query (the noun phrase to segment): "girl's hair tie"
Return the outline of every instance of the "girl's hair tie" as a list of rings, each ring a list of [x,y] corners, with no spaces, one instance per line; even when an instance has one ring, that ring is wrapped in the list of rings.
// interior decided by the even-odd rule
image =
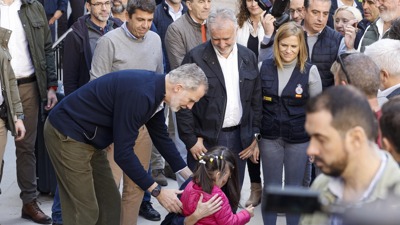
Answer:
[[[200,159],[199,163],[203,164],[207,164],[206,163],[203,159]]]

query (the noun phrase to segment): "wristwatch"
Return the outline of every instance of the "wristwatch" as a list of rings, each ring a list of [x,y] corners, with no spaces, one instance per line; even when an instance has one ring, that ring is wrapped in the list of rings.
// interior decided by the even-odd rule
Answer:
[[[24,114],[17,116],[17,119],[22,119],[24,122],[25,117],[24,119]]]
[[[255,138],[257,141],[257,142],[261,140],[261,134],[259,133],[255,133]]]
[[[158,186],[154,188],[151,192],[151,195],[154,197],[156,197],[160,194],[161,190],[162,187],[159,185]]]

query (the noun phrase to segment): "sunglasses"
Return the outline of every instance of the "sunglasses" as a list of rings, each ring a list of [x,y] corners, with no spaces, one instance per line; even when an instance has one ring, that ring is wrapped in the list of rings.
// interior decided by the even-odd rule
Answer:
[[[355,54],[353,53],[345,53],[338,55],[336,62],[337,61],[339,64],[340,62],[340,67],[341,69],[344,73],[346,77],[348,85],[349,84],[351,84],[348,74],[344,66],[343,59],[344,61],[346,57],[352,54]]]

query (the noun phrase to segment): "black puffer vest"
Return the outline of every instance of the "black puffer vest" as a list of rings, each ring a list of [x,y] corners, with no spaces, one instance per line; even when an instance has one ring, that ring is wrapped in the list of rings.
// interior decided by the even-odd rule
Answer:
[[[309,59],[308,61],[316,65],[320,74],[321,78],[322,84],[323,89],[334,85],[334,79],[333,75],[330,71],[330,69],[335,60],[336,60],[341,41],[343,37],[340,33],[335,31],[329,27],[326,26],[318,37],[318,39],[313,48],[311,60]],[[307,34],[304,30],[307,47],[308,52],[309,50],[307,42]]]

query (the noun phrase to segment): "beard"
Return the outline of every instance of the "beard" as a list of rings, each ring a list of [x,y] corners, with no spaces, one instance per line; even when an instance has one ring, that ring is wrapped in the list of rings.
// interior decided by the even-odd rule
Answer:
[[[102,11],[97,14],[92,14],[94,17],[100,21],[104,22],[108,20],[110,15],[110,12],[108,11]],[[99,14],[104,12],[108,13],[107,14],[107,16],[102,16]]]
[[[380,18],[385,22],[389,22],[395,19],[396,17],[397,12],[398,8],[398,7],[392,9],[392,11],[389,11],[386,7],[380,6],[379,9],[382,10],[380,9],[385,9],[385,12],[379,12]]]
[[[180,103],[181,98],[185,95],[186,91],[184,91],[180,94],[178,94],[172,95],[171,100],[171,102],[169,106],[170,106],[171,111],[176,112],[178,112],[182,107],[181,108],[179,101]]]
[[[342,175],[347,166],[348,162],[348,153],[346,149],[343,149],[344,153],[342,157],[339,158],[334,162],[329,165],[326,164],[323,159],[322,159],[317,156],[315,156],[315,162],[319,161],[319,162],[323,163],[323,166],[319,167],[324,174],[330,176],[334,177],[338,177]]]
[[[120,4],[119,6],[114,6],[114,3],[113,6],[111,8],[112,12],[116,14],[120,14],[124,12],[126,10],[127,6],[127,4],[122,4],[123,3],[119,0],[115,0],[114,2],[119,2]]]

